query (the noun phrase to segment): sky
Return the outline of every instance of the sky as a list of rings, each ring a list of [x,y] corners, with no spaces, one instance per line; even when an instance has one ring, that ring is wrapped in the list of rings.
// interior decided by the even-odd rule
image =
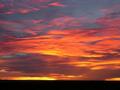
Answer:
[[[113,80],[120,80],[120,20],[120,0],[0,0],[0,80],[104,80],[108,81]]]

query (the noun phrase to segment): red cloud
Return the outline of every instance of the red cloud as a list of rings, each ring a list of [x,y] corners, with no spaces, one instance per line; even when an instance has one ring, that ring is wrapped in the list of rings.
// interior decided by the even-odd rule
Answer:
[[[49,6],[53,6],[60,7],[64,7],[65,5],[58,2],[52,2],[54,3],[50,3]]]

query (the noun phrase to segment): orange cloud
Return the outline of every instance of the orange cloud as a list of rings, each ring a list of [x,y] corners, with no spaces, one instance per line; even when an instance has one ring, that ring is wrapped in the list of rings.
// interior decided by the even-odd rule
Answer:
[[[77,67],[86,67],[92,70],[96,70],[105,69],[119,69],[120,67],[120,60],[101,60],[103,61],[93,60],[92,59],[88,61],[75,61],[75,60],[68,63],[68,64],[73,65]]]
[[[12,42],[6,42],[6,45],[11,48],[15,49],[15,51],[19,52],[23,52],[38,53],[52,55],[67,56],[73,56],[90,57],[102,57],[102,53],[101,55],[87,53],[86,51],[90,51],[92,50],[98,52],[105,52],[112,53],[113,49],[118,49],[120,44],[119,41],[120,40],[115,39],[111,39],[111,37],[118,38],[119,38],[116,33],[114,34],[114,31],[112,31],[114,35],[113,37],[112,37],[110,33],[110,36],[109,34],[101,37],[102,36],[98,36],[94,34],[92,34],[92,32],[94,30],[88,32],[91,33],[89,36],[88,33],[87,35],[88,31],[80,30],[53,30],[49,32],[47,33],[49,34],[45,35],[39,36],[27,38],[22,39],[18,41]],[[95,31],[97,33],[103,33],[102,31]],[[104,33],[106,33],[108,32],[107,29]],[[95,42],[97,43],[93,44],[91,44]],[[19,50],[16,48],[19,47]],[[34,36],[34,32],[30,32],[33,33]],[[29,30],[28,32],[30,33]],[[115,36],[116,34],[116,37],[114,37]],[[116,43],[118,44],[115,44]]]
[[[106,79],[106,81],[120,81],[120,78],[118,77],[114,78]]]
[[[95,21],[91,21],[82,17],[83,18],[77,18],[70,16],[57,17],[51,20],[46,20],[46,21],[39,19],[26,20],[10,21],[0,20],[1,27],[0,42],[0,73],[1,79],[22,80],[71,80],[80,80],[91,79],[93,75],[93,79],[115,80],[119,80],[119,78],[114,78],[106,79],[106,77],[101,75],[99,79],[98,71],[101,74],[106,74],[106,70],[115,73],[120,69],[120,48],[119,50],[120,44],[120,34],[119,25],[120,21],[119,17],[111,17],[111,12],[107,11],[107,15],[98,19]],[[40,10],[42,8],[46,8],[50,6],[61,7],[66,6],[58,2],[55,2],[48,4],[49,0],[30,0],[36,4],[36,7],[20,8],[14,8],[3,13],[6,14],[17,14],[15,13],[23,14],[27,14],[36,11]],[[81,26],[84,24],[95,24],[101,25],[100,27],[88,28],[90,27],[84,28]],[[42,72],[46,75],[41,75]],[[39,5],[43,3],[46,5]],[[0,8],[4,8],[1,5]],[[22,54],[17,55],[19,53],[23,53]],[[39,6],[37,6],[38,2]]]
[[[58,74],[50,74],[49,76],[56,78],[58,80],[78,80],[78,77],[80,79],[85,78],[81,75],[70,75]]]

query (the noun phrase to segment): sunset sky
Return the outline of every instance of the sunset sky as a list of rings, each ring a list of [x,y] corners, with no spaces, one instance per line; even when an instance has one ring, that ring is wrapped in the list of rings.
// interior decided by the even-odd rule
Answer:
[[[120,80],[120,0],[0,0],[0,80],[108,80],[106,81],[113,80]]]

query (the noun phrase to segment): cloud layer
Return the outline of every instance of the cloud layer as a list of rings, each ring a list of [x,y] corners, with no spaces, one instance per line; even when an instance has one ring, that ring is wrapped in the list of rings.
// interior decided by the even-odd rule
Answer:
[[[1,0],[0,3],[0,79],[17,80],[30,80],[28,79],[35,80],[118,80],[120,77],[119,69],[120,71],[120,29],[120,10],[116,9],[120,7],[120,1],[118,0],[114,1],[110,0],[109,3],[104,0],[99,2],[99,5],[96,1],[98,0],[85,1],[79,0],[80,1],[74,0],[25,0],[27,1],[21,0],[22,1],[16,0]]]

